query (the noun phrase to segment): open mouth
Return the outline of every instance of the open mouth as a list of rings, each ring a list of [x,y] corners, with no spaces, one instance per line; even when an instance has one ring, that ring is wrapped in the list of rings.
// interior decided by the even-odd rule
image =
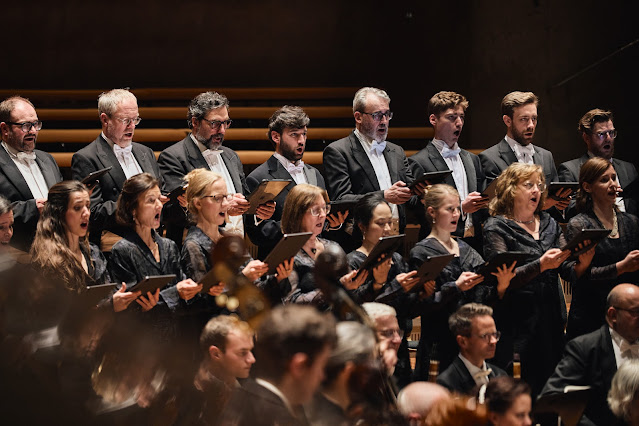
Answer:
[[[459,136],[461,132],[462,131],[458,130],[453,133],[456,137],[460,137]]]
[[[83,222],[80,224],[80,228],[84,230],[88,229],[88,222]]]
[[[531,197],[531,202],[536,203],[538,202],[538,198],[536,197]]]
[[[158,213],[154,216],[154,220],[159,221],[160,219],[160,213]]]
[[[458,221],[456,220],[452,221],[451,220],[451,225],[457,226]]]

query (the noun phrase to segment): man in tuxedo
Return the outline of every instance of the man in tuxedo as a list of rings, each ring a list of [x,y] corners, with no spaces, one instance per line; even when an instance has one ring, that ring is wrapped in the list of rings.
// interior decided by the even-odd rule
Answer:
[[[283,236],[280,225],[284,203],[289,192],[296,184],[305,183],[317,186],[326,189],[324,178],[316,168],[303,162],[302,158],[305,151],[307,135],[307,129],[310,119],[303,109],[297,106],[284,106],[276,111],[269,119],[268,136],[275,149],[275,153],[266,161],[249,174],[246,180],[249,191],[254,191],[262,180],[284,179],[292,180],[275,199],[274,212],[270,219],[262,220],[259,216],[245,215],[245,225],[247,233],[254,244],[258,246],[258,258],[263,260]],[[338,218],[334,215],[329,215],[328,219],[330,227],[338,227],[340,223]]]
[[[188,105],[187,123],[192,132],[182,140],[163,150],[158,159],[159,167],[166,184],[166,188],[168,192],[185,185],[184,176],[193,169],[200,168],[209,169],[221,175],[226,183],[228,193],[233,194],[228,211],[229,221],[225,226],[225,231],[244,236],[244,228],[242,216],[248,209],[250,204],[245,197],[248,192],[242,163],[238,155],[230,148],[223,146],[224,137],[232,122],[229,115],[229,102],[225,95],[211,91],[198,94]],[[167,236],[173,239],[181,246],[183,232],[188,223],[185,207],[185,201],[183,197],[178,202],[168,203],[164,218],[167,225]],[[264,217],[269,217],[273,210],[272,206],[262,206],[258,214]]]
[[[115,216],[116,203],[125,181],[129,178],[140,173],[149,173],[159,180],[161,189],[163,184],[154,154],[150,148],[132,141],[136,126],[141,122],[136,98],[128,89],[114,89],[100,95],[98,99],[98,109],[102,132],[96,139],[73,155],[71,166],[73,179],[81,180],[93,172],[110,167],[109,171],[99,179],[91,194],[91,214],[89,228],[91,242],[100,245],[103,230],[121,234],[124,229],[116,223]]]
[[[311,306],[293,305],[277,306],[267,314],[257,330],[258,337],[254,350],[257,361],[254,367],[255,380],[248,380],[243,383],[241,388],[236,388],[222,416],[221,425],[308,425],[302,404],[308,403],[324,378],[324,369],[336,340],[335,321],[333,316],[321,313]]]
[[[551,152],[532,143],[538,119],[537,111],[539,100],[533,92],[522,92],[516,91],[508,94],[503,99],[501,105],[502,119],[507,128],[506,136],[497,144],[481,152],[479,156],[488,184],[498,177],[501,172],[514,162],[541,165],[545,176],[546,184],[559,180],[553,156]],[[555,207],[560,210],[564,210],[569,204],[570,190],[558,190],[558,192],[547,197],[544,209]]]
[[[371,192],[380,191],[384,197],[391,205],[394,233],[402,233],[406,225],[406,218],[404,204],[408,202],[413,194],[409,187],[413,179],[404,150],[399,145],[386,141],[390,122],[394,114],[390,110],[390,98],[384,90],[365,86],[355,94],[353,102],[353,112],[356,124],[353,133],[328,145],[323,152],[323,161],[328,191],[331,200],[359,200],[362,196]],[[347,253],[358,246],[359,242],[351,238],[353,247],[343,247]],[[421,184],[418,191],[424,192]]]
[[[454,359],[451,365],[438,376],[436,382],[452,391],[464,394],[470,394],[475,387],[486,384],[490,379],[507,374],[499,368],[485,361],[494,357],[497,343],[500,337],[500,333],[496,329],[495,323],[492,316],[493,311],[490,307],[475,303],[470,303],[462,306],[449,318],[449,327],[457,342],[460,349],[458,357]]]
[[[428,106],[429,123],[434,127],[434,138],[428,142],[425,148],[409,158],[413,178],[417,178],[427,172],[432,172],[452,170],[452,174],[445,177],[443,182],[456,188],[460,194],[462,215],[455,233],[458,237],[468,237],[468,242],[475,241],[474,248],[481,250],[480,238],[472,239],[480,234],[482,221],[487,215],[486,207],[488,199],[481,196],[480,192],[484,189],[485,178],[479,157],[459,147],[458,142],[465,120],[465,113],[469,104],[465,97],[454,92],[443,91],[435,94],[429,101]],[[421,221],[420,239],[426,238],[430,229],[430,225],[425,217],[423,206],[420,203],[417,207],[417,216]]]
[[[565,386],[590,386],[590,393],[588,403],[579,424],[584,425],[612,425],[617,423],[608,405],[606,400],[613,376],[620,365],[631,359],[639,359],[639,287],[633,284],[619,284],[612,289],[607,298],[606,324],[596,331],[575,338],[566,345],[563,357],[542,390],[541,396],[555,394],[563,394]]]
[[[583,115],[579,121],[578,130],[587,147],[587,152],[580,157],[563,163],[558,167],[559,180],[567,182],[578,182],[581,167],[590,157],[601,157],[607,159],[612,163],[616,173],[618,181],[622,189],[639,177],[635,166],[631,163],[613,157],[617,132],[614,126],[612,112],[600,109],[592,109]],[[617,205],[623,211],[637,215],[639,212],[636,198],[617,198]]]
[[[0,193],[11,202],[14,218],[14,234],[10,244],[14,247],[24,251],[29,251],[34,237],[38,220],[48,196],[49,188],[63,179],[57,164],[51,155],[45,152],[35,149],[38,132],[42,127],[33,104],[28,99],[17,96],[6,99],[0,103],[0,134],[2,139],[0,153]]]

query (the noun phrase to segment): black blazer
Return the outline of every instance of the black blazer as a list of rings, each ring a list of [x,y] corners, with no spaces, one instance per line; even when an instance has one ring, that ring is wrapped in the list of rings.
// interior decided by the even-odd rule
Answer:
[[[566,345],[563,357],[557,366],[553,374],[546,383],[540,396],[551,394],[564,393],[564,388],[569,385],[591,386],[589,403],[579,424],[584,425],[611,425],[619,423],[610,410],[607,403],[607,394],[610,388],[612,379],[617,369],[614,351],[608,325],[606,324],[595,331],[572,340]]]
[[[559,180],[563,182],[578,182],[581,166],[590,158],[587,153],[579,158],[568,161],[561,164],[558,169]],[[612,163],[618,178],[619,182],[623,188],[627,187],[630,183],[639,177],[636,167],[632,163],[614,158],[613,157]],[[636,199],[629,198],[625,198],[624,201],[626,212],[636,215],[639,213],[639,207]]]
[[[104,229],[120,234],[124,231],[116,223],[114,215],[117,201],[123,185],[126,180],[126,176],[112,149],[101,134],[93,142],[76,152],[72,157],[71,169],[73,179],[81,180],[92,172],[111,166],[111,170],[100,178],[99,182],[93,190],[91,198],[90,241],[99,246],[102,232]],[[143,172],[149,173],[160,180],[160,189],[163,189],[164,184],[153,152],[150,148],[132,141],[132,152]]]
[[[161,152],[158,159],[159,169],[165,183],[165,191],[169,192],[184,184],[183,179],[186,174],[195,169],[200,168],[209,169],[209,166],[197,145],[193,141],[190,134],[182,140],[172,145]],[[163,221],[167,228],[167,237],[174,240],[181,248],[184,229],[188,226],[188,219],[186,213],[178,203],[167,203],[163,211]],[[227,147],[221,145],[222,152],[221,156],[228,170],[234,185],[236,192],[247,195],[248,191],[243,166],[236,152]]]
[[[258,258],[263,260],[282,237],[280,222],[282,215],[284,203],[287,196],[290,191],[296,184],[290,174],[275,156],[271,156],[266,162],[260,165],[247,176],[246,181],[248,192],[252,192],[259,185],[262,180],[283,179],[289,179],[293,181],[275,198],[276,205],[274,214],[270,219],[261,221],[258,225],[255,225],[255,215],[245,215],[244,223],[246,232],[253,243],[258,246]],[[324,179],[317,169],[310,165],[304,163],[304,172],[308,183],[319,187],[326,190],[326,187]]]
[[[424,149],[408,158],[413,178],[417,178],[426,172],[444,171],[450,169],[433,143],[429,141]],[[478,156],[463,149],[462,148],[459,154],[465,170],[467,179],[468,192],[482,192],[485,188],[485,182],[486,178]],[[424,212],[423,206],[421,203],[417,205],[416,212],[422,226],[420,233],[420,239],[425,238],[430,227],[426,220]],[[476,233],[481,231],[481,223],[488,215],[487,209],[481,209],[472,215]],[[465,226],[465,221],[461,220],[458,223],[455,235],[463,237]],[[457,189],[454,179],[452,175],[448,175],[442,183],[452,186]]]
[[[357,200],[366,194],[377,191],[381,192],[377,178],[372,165],[360,142],[352,131],[349,136],[331,143],[323,150],[323,163],[330,200]],[[398,145],[388,141],[383,154],[386,161],[392,183],[402,180],[408,185],[414,180],[409,167],[408,160],[403,149]],[[397,205],[400,221],[400,233],[404,230],[406,224],[405,205]]]
[[[28,251],[34,238],[39,215],[33,195],[30,190],[26,181],[6,150],[0,146],[0,193],[11,202],[14,216],[14,234],[11,241],[11,245],[23,251]],[[48,188],[59,182],[63,179],[58,166],[53,157],[48,153],[38,150],[34,150],[36,157],[36,162],[41,171]]]
[[[467,395],[470,395],[476,386],[476,382],[469,372],[462,360],[457,356],[449,366],[437,378],[437,383],[445,387],[451,391]],[[486,363],[487,367],[492,370],[488,377],[490,379],[501,376],[505,376],[508,374],[505,371],[494,365]]]
[[[486,184],[490,184],[504,170],[512,163],[517,162],[517,157],[504,137],[499,143],[479,153],[479,157],[487,180]],[[533,157],[534,164],[538,164],[542,166],[545,178],[547,184],[558,180],[558,176],[552,153],[544,148],[534,145],[535,153]]]

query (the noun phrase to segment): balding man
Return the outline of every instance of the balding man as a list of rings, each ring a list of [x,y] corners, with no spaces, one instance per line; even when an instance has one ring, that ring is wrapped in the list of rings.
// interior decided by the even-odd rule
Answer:
[[[415,426],[424,424],[424,420],[436,404],[453,399],[451,393],[444,387],[438,384],[429,382],[419,381],[408,385],[399,392],[397,399],[397,407],[399,411],[408,421],[411,426]]]
[[[612,289],[607,298],[606,324],[596,331],[573,339],[567,345],[563,356],[554,373],[549,379],[543,389],[541,395],[564,393],[565,386],[590,386],[590,397],[580,424],[585,425],[611,425],[617,423],[608,406],[606,399],[614,374],[621,365],[631,359],[639,359],[639,287],[632,284],[619,284]]]
[[[15,96],[7,99],[0,103],[0,133],[2,139],[0,153],[0,193],[12,203],[14,218],[14,234],[11,244],[20,250],[28,251],[32,243],[40,213],[48,196],[49,188],[63,179],[57,164],[51,155],[45,152],[35,149],[38,133],[42,126],[32,102],[25,98]]]
[[[112,166],[110,171],[100,178],[91,195],[90,240],[99,246],[103,229],[121,234],[122,228],[116,224],[115,214],[116,203],[125,181],[132,176],[145,172],[149,173],[163,183],[153,151],[148,147],[132,141],[136,126],[140,123],[137,100],[133,93],[125,89],[115,89],[101,94],[98,99],[98,110],[102,131],[96,139],[73,155],[71,167],[73,179],[81,180],[91,173]]]

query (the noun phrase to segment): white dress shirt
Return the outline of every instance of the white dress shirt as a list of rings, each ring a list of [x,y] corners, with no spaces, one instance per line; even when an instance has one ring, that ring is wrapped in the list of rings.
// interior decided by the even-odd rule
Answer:
[[[610,334],[612,339],[613,348],[617,367],[618,369],[622,364],[631,359],[639,359],[639,343],[635,342],[631,343],[625,340],[621,335],[611,328],[609,327]]]
[[[227,187],[227,192],[233,194],[238,193],[228,170],[221,156],[223,150],[212,150],[208,149],[191,134],[190,136],[204,157],[211,171],[215,172],[221,175],[225,182]],[[233,216],[227,215],[227,222],[224,228],[225,231],[241,236],[244,236],[243,215]]]
[[[132,145],[130,144],[124,148],[120,147],[106,137],[104,133],[102,133],[102,136],[112,148],[117,159],[120,165],[124,172],[127,179],[138,174],[142,173],[143,171],[132,152]]]
[[[460,353],[458,355],[475,381],[476,384],[479,385],[487,384],[489,380],[489,374],[493,371],[487,368],[485,361],[482,363],[482,369],[473,364]]]
[[[376,152],[376,151],[371,152],[372,143],[373,141],[368,138],[356,129],[354,132],[372,164],[376,177],[377,177],[380,190],[385,190],[391,187],[392,183],[389,170],[384,155]],[[397,219],[399,218],[398,207],[394,204],[390,203],[393,218]]]
[[[528,164],[534,164],[533,156],[535,152],[534,147],[532,143],[525,146],[521,145],[516,141],[508,136],[505,136],[505,138],[510,147],[516,155],[518,162]]]
[[[292,162],[280,154],[276,152],[273,155],[282,165],[288,172],[296,183],[297,184],[308,183],[306,176],[304,172],[304,163],[302,160],[298,160],[296,164]]]
[[[12,160],[15,164],[25,180],[32,194],[34,199],[47,199],[48,195],[48,187],[39,166],[35,160],[35,152],[30,153],[20,152],[9,146],[3,141],[1,144],[7,152]]]

